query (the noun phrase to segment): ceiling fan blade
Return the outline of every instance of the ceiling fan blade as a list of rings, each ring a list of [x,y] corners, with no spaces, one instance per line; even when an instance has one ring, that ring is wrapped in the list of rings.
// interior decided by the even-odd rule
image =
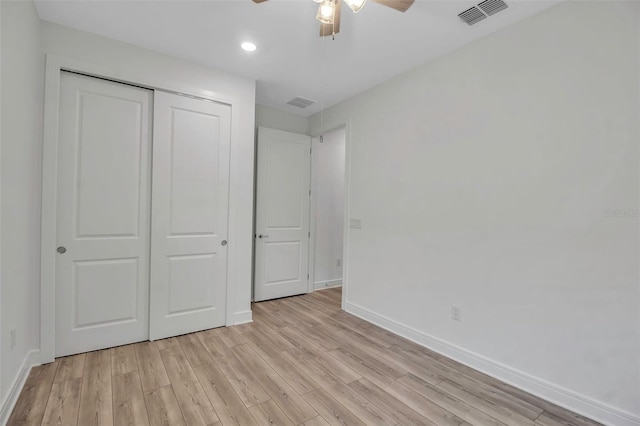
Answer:
[[[261,3],[266,1],[268,0],[253,0],[254,3]]]
[[[339,33],[340,29],[341,6],[341,0],[336,0],[336,3],[334,17],[334,24],[321,24],[320,31],[320,37],[326,36],[330,36]]]
[[[372,0],[375,2],[391,8],[401,12],[406,12],[413,4],[415,0]]]

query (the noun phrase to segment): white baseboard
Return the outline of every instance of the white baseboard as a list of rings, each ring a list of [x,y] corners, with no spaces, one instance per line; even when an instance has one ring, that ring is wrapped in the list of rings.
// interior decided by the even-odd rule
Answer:
[[[316,290],[320,290],[330,288],[342,286],[342,279],[335,279],[337,280],[332,280],[315,282],[314,285],[314,291]]]
[[[345,307],[346,311],[367,321],[468,366],[518,388],[589,418],[611,426],[640,426],[640,416],[634,414],[595,400],[591,398],[523,372],[430,335],[347,301]]]
[[[252,317],[252,311],[250,310],[246,310],[248,311],[237,312],[233,314],[232,324],[226,324],[230,326],[234,325],[238,325],[253,322]]]
[[[33,350],[27,353],[19,370],[16,375],[0,408],[0,425],[5,425],[7,422],[23,388],[32,367],[40,365],[40,350]]]

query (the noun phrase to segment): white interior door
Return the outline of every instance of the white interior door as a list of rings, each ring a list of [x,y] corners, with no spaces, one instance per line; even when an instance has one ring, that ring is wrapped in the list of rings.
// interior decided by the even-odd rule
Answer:
[[[305,293],[308,289],[308,259],[310,192],[310,160],[311,138],[307,136],[260,127],[258,134],[258,167],[256,221],[256,255],[254,300],[259,301]]]
[[[55,311],[56,324],[55,355],[61,356],[115,346],[148,339],[150,160],[150,115],[153,93],[148,90],[64,72],[61,77],[57,190],[57,225],[56,298]]]
[[[153,197],[152,216],[151,275],[151,319],[150,336],[152,340],[225,325],[225,304],[227,273],[227,246],[230,132],[230,107],[217,103],[156,91],[154,99]]]

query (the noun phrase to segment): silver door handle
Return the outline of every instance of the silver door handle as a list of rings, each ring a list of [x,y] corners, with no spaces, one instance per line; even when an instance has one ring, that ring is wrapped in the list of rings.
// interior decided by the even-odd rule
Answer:
[[[265,235],[261,234],[257,237],[261,239],[264,238],[269,238],[269,235]]]
[[[56,251],[60,254],[62,254],[66,253],[66,248],[63,246],[59,246]]]

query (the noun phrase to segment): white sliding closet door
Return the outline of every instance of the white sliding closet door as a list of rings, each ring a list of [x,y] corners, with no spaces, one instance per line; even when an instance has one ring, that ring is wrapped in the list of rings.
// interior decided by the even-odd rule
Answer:
[[[225,325],[225,302],[226,290],[230,128],[230,107],[222,104],[156,91],[154,101],[153,185],[151,268],[151,318],[150,336],[152,340]]]
[[[153,93],[148,90],[80,75],[63,72],[61,78],[57,188],[57,243],[55,312],[56,324],[55,355],[62,356],[125,344],[149,339],[149,238],[151,111]]]

